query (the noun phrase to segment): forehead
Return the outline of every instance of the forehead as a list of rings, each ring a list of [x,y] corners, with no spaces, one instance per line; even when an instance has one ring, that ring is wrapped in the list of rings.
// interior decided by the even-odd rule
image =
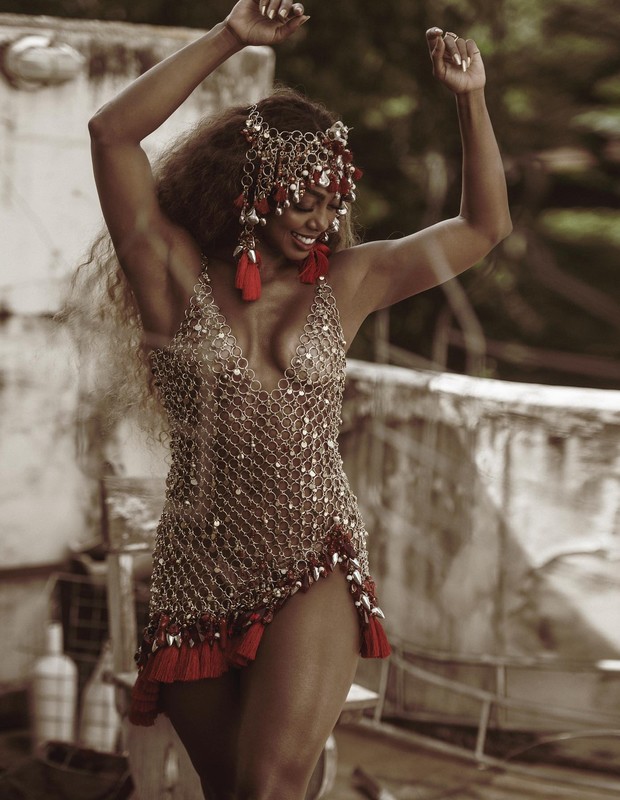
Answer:
[[[336,197],[336,193],[331,193],[321,188],[316,186],[312,186],[305,189],[304,195],[310,195],[319,200],[322,201],[326,200],[330,202]]]

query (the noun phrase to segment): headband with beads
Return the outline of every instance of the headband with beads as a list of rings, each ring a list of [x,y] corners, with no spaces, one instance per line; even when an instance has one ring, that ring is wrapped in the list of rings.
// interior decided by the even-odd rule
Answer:
[[[280,215],[293,202],[298,204],[307,189],[316,186],[335,194],[337,202],[343,203],[338,213],[342,216],[348,212],[344,204],[355,200],[355,182],[363,175],[353,164],[353,155],[347,147],[348,129],[340,120],[323,132],[280,131],[268,125],[254,104],[250,110],[243,133],[249,145],[243,170],[242,191],[234,204],[240,211],[241,235],[233,256],[238,257],[236,287],[242,290],[243,300],[254,300],[260,298],[260,255],[256,247],[255,226],[266,224],[266,215],[271,212]],[[313,284],[328,271],[329,247],[321,243],[314,247],[305,261],[300,264],[300,281]],[[337,231],[339,221],[337,217],[332,230]]]

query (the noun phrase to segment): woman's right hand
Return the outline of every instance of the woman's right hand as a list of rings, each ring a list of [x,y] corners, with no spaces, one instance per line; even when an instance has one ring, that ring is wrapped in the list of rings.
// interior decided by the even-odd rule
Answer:
[[[304,6],[300,3],[295,3],[291,0],[239,0],[228,15],[225,21],[226,25],[244,45],[272,45],[283,41],[290,37],[303,24],[310,18],[304,14]]]

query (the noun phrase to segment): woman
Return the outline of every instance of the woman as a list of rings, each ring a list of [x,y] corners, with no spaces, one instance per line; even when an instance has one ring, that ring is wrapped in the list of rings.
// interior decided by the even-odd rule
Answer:
[[[463,145],[463,191],[460,215],[405,238],[355,246],[347,209],[360,176],[349,149],[347,128],[322,108],[291,92],[280,92],[250,108],[233,109],[193,132],[167,156],[155,181],[141,144],[221,62],[247,45],[272,45],[289,38],[308,19],[301,4],[286,0],[239,0],[224,22],[138,79],[90,120],[93,160],[102,207],[119,263],[137,305],[157,391],[170,419],[171,468],[155,552],[150,623],[138,655],[140,670],[131,717],[138,724],[150,724],[160,709],[167,713],[187,749],[208,798],[303,798],[313,769],[347,695],[359,655],[384,658],[389,652],[366,559],[365,532],[336,448],[346,349],[367,315],[439,283],[473,265],[511,230],[502,165],[484,102],[484,66],[474,42],[434,28],[426,32],[435,76],[456,95]]]

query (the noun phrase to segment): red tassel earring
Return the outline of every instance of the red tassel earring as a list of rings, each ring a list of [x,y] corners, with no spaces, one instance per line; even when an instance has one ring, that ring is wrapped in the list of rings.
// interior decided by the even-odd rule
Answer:
[[[248,301],[255,301],[261,297],[261,281],[260,276],[261,258],[256,246],[256,242],[253,231],[255,226],[259,224],[265,225],[265,218],[259,216],[256,207],[243,207],[241,213],[240,222],[244,227],[237,247],[234,252],[234,257],[238,257],[235,284],[236,288],[242,290],[242,299]]]
[[[318,243],[313,247],[308,256],[299,266],[299,279],[302,283],[313,284],[317,282],[318,278],[327,276],[329,269],[329,257],[331,253],[330,249],[326,244]]]
[[[261,284],[260,273],[261,261],[260,254],[254,249],[243,250],[238,261],[235,282],[236,288],[242,290],[242,299],[248,301],[253,301],[259,299],[261,295]]]

